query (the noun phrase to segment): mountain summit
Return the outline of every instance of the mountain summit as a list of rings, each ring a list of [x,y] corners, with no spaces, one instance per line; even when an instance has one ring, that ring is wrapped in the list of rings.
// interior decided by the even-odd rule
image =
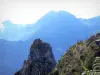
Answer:
[[[54,56],[53,55],[51,46],[47,43],[45,43],[41,40],[39,39],[35,39],[35,40],[31,46],[30,51],[30,53],[27,60],[24,61],[24,64],[21,70],[15,73],[15,75],[46,75],[53,70],[56,64],[55,59],[54,61]]]

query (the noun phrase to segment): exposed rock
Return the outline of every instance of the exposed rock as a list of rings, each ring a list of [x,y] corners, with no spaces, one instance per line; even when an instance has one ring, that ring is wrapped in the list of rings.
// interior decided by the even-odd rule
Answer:
[[[86,41],[79,42],[71,47],[67,51],[64,55],[65,56],[62,56],[61,60],[59,60],[58,64],[57,64],[55,69],[50,73],[48,74],[51,75],[80,75],[85,71],[91,71],[92,69],[92,65],[94,64],[92,64],[95,59],[95,57],[100,57],[100,46],[99,44],[100,42],[97,40],[100,39],[100,37],[99,33],[95,35],[94,35],[91,37]],[[99,67],[94,66],[97,68]],[[93,67],[94,68],[93,70],[93,72],[95,68]]]
[[[51,46],[47,43],[45,43],[41,40],[40,39],[36,39],[31,46],[30,51],[30,53],[27,60],[24,61],[24,64],[21,70],[15,73],[14,75],[46,75],[50,72],[55,68],[56,63],[54,59],[54,56],[53,55]]]

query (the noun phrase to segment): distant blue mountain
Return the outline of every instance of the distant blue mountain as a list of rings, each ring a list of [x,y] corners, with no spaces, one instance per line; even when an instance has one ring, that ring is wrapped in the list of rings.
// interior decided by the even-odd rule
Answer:
[[[3,39],[11,41],[25,40],[29,39],[30,36],[33,35],[36,30],[36,27],[34,30],[35,25],[33,24],[22,25],[18,24],[14,24],[8,20],[4,22],[3,23],[4,27],[0,32],[0,39]]]
[[[93,26],[100,26],[100,16],[98,16],[88,19],[87,20],[88,23]]]
[[[10,21],[6,21],[3,23],[5,28],[4,31],[0,32],[0,36],[1,40],[0,41],[0,59],[1,57],[0,64],[0,74],[5,75],[13,75],[13,73],[17,71],[22,66],[23,62],[23,60],[25,60],[29,52],[30,47],[32,43],[35,38],[40,38],[44,41],[50,43],[53,49],[53,52],[55,56],[56,60],[59,60],[62,55],[63,55],[67,48],[78,41],[86,39],[93,33],[99,30],[100,30],[100,25],[96,24],[95,23],[98,19],[98,23],[100,20],[98,17],[97,20],[94,18],[92,18],[92,21],[85,20],[81,19],[81,20],[77,18],[73,15],[68,12],[62,11],[57,12],[51,11],[45,15],[36,22],[36,24],[25,25],[25,27],[11,23]],[[88,23],[90,24],[89,26],[87,25]],[[6,71],[8,73],[5,73],[5,69]],[[94,25],[92,22],[94,21]]]
[[[88,19],[80,19],[81,21],[82,22],[88,26],[90,31],[94,33],[100,32],[100,16],[98,16]]]

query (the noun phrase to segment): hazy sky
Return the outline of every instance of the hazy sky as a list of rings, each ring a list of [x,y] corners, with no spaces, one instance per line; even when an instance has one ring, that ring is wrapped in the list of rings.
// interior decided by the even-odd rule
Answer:
[[[77,17],[84,18],[89,18],[100,15],[100,0],[0,0],[0,23],[1,23],[6,20],[10,20],[12,22],[16,24],[26,24],[35,23],[37,20],[48,12],[52,10],[58,11],[59,10],[63,10],[67,11],[71,13]],[[0,24],[1,26],[3,25],[1,24]]]

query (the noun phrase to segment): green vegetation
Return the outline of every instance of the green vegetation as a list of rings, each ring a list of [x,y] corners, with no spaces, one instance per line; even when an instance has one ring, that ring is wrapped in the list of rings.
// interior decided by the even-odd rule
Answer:
[[[100,35],[97,34],[92,36],[86,41],[84,41],[76,42],[78,43],[70,47],[68,51],[67,50],[67,54],[66,52],[63,57],[59,60],[57,66],[56,64],[56,69],[58,70],[55,70],[51,73],[48,75],[81,75],[85,70],[87,75],[88,75],[88,71],[92,69],[92,65],[94,64],[92,64],[95,59],[95,57],[100,56],[100,47],[98,43],[100,43],[100,41],[95,42],[97,41],[96,40],[100,39]]]

